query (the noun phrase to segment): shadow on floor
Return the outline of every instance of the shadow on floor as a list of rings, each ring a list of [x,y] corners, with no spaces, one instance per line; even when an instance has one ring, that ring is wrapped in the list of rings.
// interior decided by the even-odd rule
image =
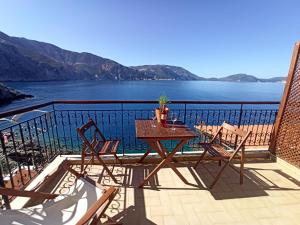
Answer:
[[[285,173],[279,169],[273,169],[252,163],[247,165],[245,169],[245,177],[243,186],[239,184],[239,174],[230,167],[226,168],[220,179],[212,190],[207,188],[213,181],[215,176],[220,168],[217,162],[208,162],[202,163],[194,170],[193,163],[189,162],[176,163],[176,167],[180,170],[187,179],[189,183],[185,185],[170,168],[169,172],[176,185],[170,184],[166,185],[166,179],[170,177],[161,171],[156,175],[142,188],[138,188],[139,183],[156,167],[153,164],[149,165],[145,164],[109,166],[118,181],[116,185],[112,180],[102,169],[101,166],[91,166],[87,172],[92,179],[105,186],[115,186],[120,187],[120,191],[108,209],[113,218],[124,224],[147,224],[151,225],[156,223],[150,220],[147,214],[146,202],[149,195],[145,195],[152,191],[157,192],[164,190],[181,193],[179,192],[200,191],[209,192],[215,200],[235,199],[268,196],[268,191],[278,191],[282,190],[287,191],[300,191],[300,182],[296,179]],[[292,186],[288,185],[289,189],[285,187],[282,182],[291,182]],[[75,169],[80,169],[76,165]]]
[[[228,199],[243,198],[266,196],[269,194],[265,191],[280,191],[278,190],[287,191],[300,191],[300,182],[286,173],[279,169],[263,169],[255,166],[255,162],[252,167],[247,166],[244,171],[245,176],[244,178],[244,182],[241,186],[239,183],[239,174],[231,168],[229,167],[226,168],[221,177],[213,189],[208,189],[212,195],[216,200]],[[208,162],[202,163],[196,169],[192,168],[188,168],[192,174],[194,170],[198,175],[194,175],[195,179],[199,178],[198,182],[203,182],[207,188],[213,181],[217,173],[220,168],[217,162]],[[276,177],[282,184],[282,180],[287,180],[293,182],[295,188],[286,188],[279,184],[276,184],[276,181],[272,180]],[[271,175],[273,179],[269,179]],[[267,173],[269,177],[265,175]]]

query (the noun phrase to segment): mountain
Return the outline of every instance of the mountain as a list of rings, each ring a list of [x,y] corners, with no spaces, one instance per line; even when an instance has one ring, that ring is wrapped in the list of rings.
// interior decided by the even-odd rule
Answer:
[[[0,81],[39,81],[62,80],[132,80],[155,79],[155,77],[161,77],[165,79],[194,80],[199,78],[195,75],[181,68],[174,67],[172,74],[170,68],[162,77],[160,74],[152,73],[134,68],[124,66],[112,60],[108,59],[89,53],[84,52],[80,53],[62,49],[54,45],[47,43],[31,40],[25,38],[11,37],[1,32],[0,33]],[[178,74],[174,71],[178,70]]]
[[[260,82],[285,82],[287,78],[288,77],[271,77],[273,78],[263,79],[261,78],[260,80],[259,78]]]
[[[198,76],[181,67],[166,65],[144,65],[140,66],[132,66],[131,68],[138,70],[139,72],[143,72],[146,76],[146,77],[150,77],[153,79],[164,79],[183,80],[205,80],[205,78],[201,77]]]
[[[284,82],[286,79],[286,77],[282,77],[264,78],[257,78],[257,77],[253,75],[249,75],[240,73],[240,74],[229,75],[229,76],[218,78],[208,78],[207,80],[216,81],[220,81],[237,82]]]
[[[20,92],[13,89],[5,86],[4,84],[0,83],[0,105],[9,103],[13,101],[14,100],[22,99],[27,98],[33,97],[34,96],[26,94],[20,93]]]
[[[233,74],[235,75],[231,75],[217,79],[220,81],[241,82],[258,82],[259,80],[258,78],[252,75],[242,74]]]
[[[23,38],[12,37],[0,32],[0,81],[38,81],[61,80],[138,80],[146,78],[144,74],[134,69],[122,65],[114,61],[85,52],[81,53],[65,50],[51,44],[30,40]]]

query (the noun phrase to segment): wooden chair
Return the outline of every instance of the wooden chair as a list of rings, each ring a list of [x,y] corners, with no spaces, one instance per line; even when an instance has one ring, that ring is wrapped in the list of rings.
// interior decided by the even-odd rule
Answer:
[[[107,223],[103,224],[121,224],[114,221],[104,213],[118,192],[118,189],[114,187],[110,187],[106,189],[88,177],[78,173],[71,168],[67,163],[63,163],[63,168],[73,174],[76,178],[75,182],[69,189],[68,193],[60,195],[43,192],[33,191],[16,190],[8,188],[0,188],[0,195],[27,197],[40,200],[41,199],[48,200],[44,203],[21,209],[0,209],[0,224],[15,224],[34,225],[38,224],[43,225],[50,225],[54,224],[59,225],[80,225],[89,224],[94,225],[98,224],[101,218],[105,216],[108,218]]]
[[[219,167],[223,164],[220,162],[224,161],[225,163],[221,168],[218,173],[210,187],[211,190],[219,179],[222,173],[229,164],[234,170],[239,172],[240,176],[240,184],[244,183],[243,182],[243,178],[244,174],[243,175],[245,156],[245,143],[247,139],[250,135],[251,131],[246,132],[225,122],[224,122],[212,139],[209,143],[198,143],[203,147],[204,151],[197,162],[194,167],[196,169],[199,163],[203,160],[206,153],[209,152],[212,158],[219,161]],[[235,135],[235,146],[239,140],[240,141],[238,145],[234,148],[229,147],[224,136],[228,136],[229,135],[231,140],[233,139],[231,135]],[[240,168],[238,171],[231,163],[236,157],[240,158]]]
[[[108,168],[105,163],[100,157],[106,155],[110,155],[114,156],[117,162],[121,163],[121,162],[117,155],[117,151],[120,141],[118,140],[107,140],[97,126],[95,122],[91,119],[86,123],[86,124],[79,128],[77,128],[77,131],[83,141],[83,143],[81,155],[81,172],[85,171],[86,167],[91,163],[94,163],[95,157],[100,163],[103,167],[104,169],[114,181],[116,183],[118,182],[117,181],[110,170]],[[87,135],[85,134],[90,131],[93,135],[93,137],[91,141],[90,141]],[[85,158],[91,156],[90,160],[88,162],[84,168],[85,161]]]

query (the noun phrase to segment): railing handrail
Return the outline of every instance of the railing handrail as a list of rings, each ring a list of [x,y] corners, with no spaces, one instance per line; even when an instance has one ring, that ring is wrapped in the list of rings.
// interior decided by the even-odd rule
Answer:
[[[53,105],[53,101],[48,101],[50,102],[47,102],[39,104],[29,106],[21,108],[9,110],[10,111],[1,112],[0,115],[0,119],[3,118],[27,112],[37,109],[45,107],[51,105]]]
[[[55,104],[118,104],[116,103],[123,104],[129,104],[138,103],[143,104],[141,103],[149,104],[153,104],[158,103],[158,100],[56,100],[52,102]],[[209,101],[189,100],[172,100],[168,103],[175,104],[225,104],[278,104],[281,102],[277,101]]]
[[[156,100],[53,100],[55,101],[51,101],[43,103],[17,109],[15,109],[3,112],[0,113],[0,118],[2,118],[9,117],[14,115],[31,111],[35,109],[37,109],[52,105],[59,104],[155,104],[159,102]],[[212,104],[237,105],[243,104],[244,105],[265,105],[280,104],[280,102],[278,101],[215,101],[183,100],[173,100],[169,102],[172,104],[204,104],[208,105]]]

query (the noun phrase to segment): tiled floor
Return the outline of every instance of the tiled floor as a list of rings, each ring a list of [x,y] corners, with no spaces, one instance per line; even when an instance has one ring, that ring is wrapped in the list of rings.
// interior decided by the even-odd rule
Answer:
[[[114,185],[120,187],[120,192],[112,203],[107,211],[110,216],[124,224],[133,225],[152,224],[169,225],[186,225],[190,224],[201,225],[231,224],[286,225],[292,224],[295,225],[300,225],[300,172],[284,167],[277,163],[250,163],[246,164],[246,173],[251,179],[245,179],[244,185],[239,186],[239,175],[230,168],[225,171],[222,177],[213,190],[207,190],[206,186],[212,181],[212,176],[218,168],[217,163],[211,162],[200,166],[195,170],[192,168],[191,163],[183,164],[177,164],[178,168],[191,184],[188,185],[183,183],[170,168],[163,168],[153,180],[142,189],[136,187],[143,178],[154,167],[151,165],[126,165],[111,167],[120,184],[114,184],[108,176],[104,174],[100,166],[90,166],[87,173],[94,179],[104,185]]]

